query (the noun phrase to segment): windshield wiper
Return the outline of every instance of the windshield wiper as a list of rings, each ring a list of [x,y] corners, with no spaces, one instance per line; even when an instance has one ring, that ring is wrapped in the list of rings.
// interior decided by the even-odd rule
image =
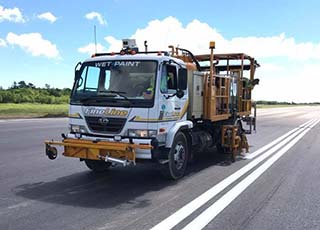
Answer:
[[[125,99],[129,101],[129,98],[124,95],[125,94],[127,93],[125,92],[120,91],[106,90],[102,90],[104,91],[99,91],[99,93],[106,93],[115,94],[119,96],[124,98]],[[101,95],[108,96],[104,94],[103,94],[99,94]]]
[[[85,97],[80,99],[80,101],[81,103],[91,101],[93,101],[97,102],[106,98],[105,96],[97,95],[90,95],[92,96]]]

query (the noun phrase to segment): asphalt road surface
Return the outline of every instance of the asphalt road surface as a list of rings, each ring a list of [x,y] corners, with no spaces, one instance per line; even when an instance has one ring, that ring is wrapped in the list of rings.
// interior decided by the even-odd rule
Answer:
[[[320,122],[320,107],[297,107],[295,108],[263,109],[258,110],[258,123],[257,132],[249,135],[250,153],[237,158],[236,162],[231,164],[225,156],[216,153],[201,156],[196,162],[188,166],[187,176],[178,181],[169,181],[163,178],[151,163],[126,168],[116,167],[104,174],[95,174],[89,171],[83,163],[76,159],[60,156],[53,162],[45,157],[43,140],[48,139],[60,140],[60,134],[67,131],[67,119],[0,120],[0,229],[97,229],[101,230],[112,229],[236,229],[320,229]]]

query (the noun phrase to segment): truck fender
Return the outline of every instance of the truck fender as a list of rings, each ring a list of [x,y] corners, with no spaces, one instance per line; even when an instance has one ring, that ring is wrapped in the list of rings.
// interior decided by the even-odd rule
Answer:
[[[179,130],[189,129],[193,128],[193,123],[190,121],[183,121],[175,123],[175,125],[168,131],[166,141],[165,147],[167,148],[171,148],[174,138],[177,132],[181,131]]]

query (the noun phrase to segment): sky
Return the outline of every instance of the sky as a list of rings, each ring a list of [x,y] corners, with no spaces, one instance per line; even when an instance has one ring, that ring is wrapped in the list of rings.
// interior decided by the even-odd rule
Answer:
[[[121,38],[135,38],[139,47],[143,48],[143,42],[147,39],[149,50],[168,50],[168,44],[188,49],[195,54],[209,53],[209,41],[216,41],[216,53],[238,52],[245,53],[256,58],[261,66],[256,72],[256,77],[260,79],[260,84],[255,87],[253,95],[255,100],[271,100],[293,102],[320,102],[320,96],[320,13],[320,1],[316,0],[301,1],[291,0],[250,0],[234,1],[198,0],[194,2],[183,0],[163,0],[159,1],[141,0],[101,0],[91,1],[79,0],[57,1],[41,0],[0,0],[0,86],[8,89],[14,82],[23,81],[42,87],[46,84],[59,88],[72,87],[75,65],[89,57],[94,51],[94,26],[96,26],[98,52],[107,51],[114,51],[118,52],[121,48]]]

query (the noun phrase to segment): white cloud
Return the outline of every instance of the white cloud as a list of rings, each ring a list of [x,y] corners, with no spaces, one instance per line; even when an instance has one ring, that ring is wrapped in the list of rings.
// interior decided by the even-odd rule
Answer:
[[[263,64],[257,72],[257,77],[260,78],[260,83],[253,92],[255,99],[260,100],[265,100],[295,102],[299,103],[304,102],[319,102],[320,100],[319,88],[320,82],[318,71],[320,65],[314,64],[310,64],[298,61],[294,61],[294,62],[290,64],[286,64],[284,68],[277,70],[272,71],[267,69],[266,71]]]
[[[24,23],[26,21],[23,16],[19,8],[15,7],[16,8],[4,8],[4,7],[0,5],[0,22],[7,20],[8,21],[19,23]]]
[[[160,50],[158,49],[168,50],[168,45],[174,45],[188,49],[196,54],[209,52],[209,41],[214,40],[216,43],[216,53],[231,52],[244,52],[258,58],[281,57],[297,60],[320,59],[320,43],[313,43],[309,42],[301,43],[297,43],[294,38],[291,37],[287,38],[284,33],[275,36],[265,37],[236,37],[230,40],[228,40],[214,28],[210,27],[208,24],[195,19],[183,27],[182,22],[171,16],[161,20],[163,21],[157,20],[150,21],[146,27],[135,30],[137,31],[129,38],[135,38],[139,47],[143,47],[144,40],[149,40],[149,49]],[[109,36],[105,38],[112,48],[116,46],[116,50],[121,49],[121,42],[117,39]]]
[[[297,60],[320,59],[320,43],[313,43],[309,42],[301,43],[297,43],[293,37],[286,38],[284,33],[277,36],[267,37],[242,37],[234,38],[230,41],[228,41],[229,49],[227,50],[235,50],[235,52],[242,50],[244,50],[254,56],[259,57],[286,57],[290,59]]]
[[[54,23],[57,19],[56,15],[55,17],[51,12],[47,12],[43,13],[37,16],[39,19],[46,20],[50,22],[50,23]]]
[[[172,45],[186,48],[195,53],[199,53],[208,52],[209,42],[210,40],[214,40],[218,43],[220,41],[224,38],[218,33],[216,29],[210,27],[208,24],[200,22],[199,20],[194,20],[185,27],[183,27],[182,23],[175,18],[170,16],[161,21],[159,20],[154,20],[149,22],[146,28],[138,29],[136,31],[130,38],[135,38],[139,47],[144,47],[143,44],[145,40],[148,40],[148,50],[168,50],[168,45]],[[111,36],[104,37],[110,46],[109,51],[120,50],[122,44],[121,40],[119,40]]]
[[[319,91],[320,79],[317,72],[318,65],[314,65],[311,63],[320,61],[320,43],[302,42],[298,42],[292,37],[287,37],[283,32],[279,35],[264,37],[236,37],[231,39],[227,39],[216,29],[209,26],[208,24],[195,19],[184,26],[178,19],[170,16],[162,20],[151,20],[146,27],[137,29],[135,33],[128,37],[136,39],[139,48],[143,49],[143,41],[148,40],[148,50],[169,50],[167,45],[172,45],[187,49],[196,54],[202,54],[209,53],[209,41],[216,41],[216,47],[215,53],[234,53],[236,52],[245,53],[256,58],[261,65],[257,70],[256,77],[260,79],[260,85],[255,88],[253,95],[256,100],[268,100],[304,102],[309,102],[320,101],[320,94],[314,93]],[[108,35],[105,39],[108,44],[108,52],[120,50],[122,45],[121,40]]]
[[[96,49],[98,53],[101,52],[106,52],[106,48],[102,45],[99,43],[98,43],[96,48],[94,43],[91,43],[82,47],[78,48],[78,52],[82,53],[86,53],[90,56],[95,53],[96,53]]]
[[[88,13],[84,16],[89,20],[97,19],[98,21],[101,25],[107,25],[107,22],[100,13],[96,12],[92,12]]]
[[[111,36],[107,36],[104,38],[105,40],[109,45],[108,51],[111,52],[120,52],[120,51],[122,47],[122,40],[118,40]]]
[[[58,58],[59,56],[59,52],[57,49],[56,45],[47,40],[44,39],[40,33],[33,33],[17,35],[17,34],[11,32],[7,35],[6,39],[8,44],[12,45],[16,45],[20,47],[28,53],[31,53],[32,56],[45,56],[49,58]]]
[[[5,47],[7,45],[5,40],[0,38],[0,47]]]
[[[271,72],[276,71],[285,71],[285,68],[282,66],[278,64],[270,63],[263,63],[263,67],[264,71],[267,71],[271,73]]]

